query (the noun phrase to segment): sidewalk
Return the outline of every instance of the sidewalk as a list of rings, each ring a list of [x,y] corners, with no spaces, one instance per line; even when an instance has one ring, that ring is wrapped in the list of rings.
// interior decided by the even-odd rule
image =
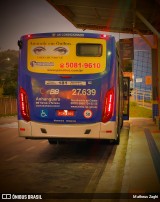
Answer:
[[[124,127],[122,132],[121,143],[117,147],[114,157],[113,162],[111,162],[109,166],[108,163],[100,180],[95,193],[130,193],[131,195],[137,193],[137,194],[142,193],[140,194],[151,193],[159,193],[159,197],[160,195],[160,131],[158,131],[156,126],[152,119],[138,118],[133,118],[129,120],[130,128],[129,135],[124,132],[126,125]],[[154,148],[150,148],[149,144],[149,138],[153,138],[152,143],[155,142]],[[105,199],[101,201],[117,201],[117,199]],[[134,201],[134,199],[125,199],[125,201]],[[98,199],[94,199],[93,202],[98,202]],[[157,148],[157,152],[156,154],[155,148]],[[124,199],[120,199],[120,201],[124,201]],[[157,155],[156,159],[153,158]],[[140,200],[143,201],[143,199]]]
[[[128,145],[127,150],[126,161],[123,180],[122,185],[121,192],[126,193],[154,193],[159,192],[160,194],[160,179],[157,175],[157,174],[152,156],[149,146],[148,141],[146,137],[146,133],[145,129],[149,129],[150,132],[155,142],[159,152],[160,152],[160,131],[157,130],[157,128],[152,120],[153,119],[131,119],[130,122],[130,129]]]
[[[6,116],[0,117],[0,124],[4,124],[8,123],[17,122],[17,115],[13,116]]]

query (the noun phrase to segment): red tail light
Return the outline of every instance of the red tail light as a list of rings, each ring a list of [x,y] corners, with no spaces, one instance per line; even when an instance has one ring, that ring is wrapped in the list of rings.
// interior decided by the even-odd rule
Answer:
[[[102,118],[102,122],[105,123],[112,117],[113,110],[114,100],[114,91],[115,90],[111,89],[106,93],[105,99],[103,113]]]
[[[24,120],[28,122],[29,120],[30,122],[30,115],[29,110],[28,97],[26,91],[22,88],[20,88],[19,96],[20,102],[20,108],[21,114]]]

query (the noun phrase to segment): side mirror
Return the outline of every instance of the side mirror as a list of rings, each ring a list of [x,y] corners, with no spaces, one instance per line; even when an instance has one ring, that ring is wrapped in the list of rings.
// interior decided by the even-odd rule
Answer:
[[[22,45],[23,45],[21,40],[18,40],[17,45],[18,43],[19,49],[22,49]]]

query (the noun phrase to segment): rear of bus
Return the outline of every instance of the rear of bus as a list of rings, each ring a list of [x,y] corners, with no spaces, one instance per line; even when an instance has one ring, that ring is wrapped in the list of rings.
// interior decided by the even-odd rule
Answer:
[[[116,77],[117,77],[115,55],[115,40],[113,37],[99,34],[73,33],[49,33],[47,34],[38,34],[22,36],[19,42],[20,51],[18,81],[18,114],[19,136],[29,138],[45,138],[50,140],[55,139],[67,138],[92,139],[116,139],[117,137],[117,94],[118,87]]]

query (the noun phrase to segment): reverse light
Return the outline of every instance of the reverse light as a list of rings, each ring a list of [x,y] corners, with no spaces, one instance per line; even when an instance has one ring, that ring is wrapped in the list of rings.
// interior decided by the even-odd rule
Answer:
[[[24,120],[28,122],[29,120],[30,122],[30,114],[29,110],[28,97],[26,92],[21,86],[19,94],[20,105],[20,108],[21,114]]]
[[[114,98],[114,91],[115,90],[111,89],[106,93],[105,99],[103,113],[102,118],[102,122],[105,123],[110,120],[110,119],[112,116],[113,112]]]

